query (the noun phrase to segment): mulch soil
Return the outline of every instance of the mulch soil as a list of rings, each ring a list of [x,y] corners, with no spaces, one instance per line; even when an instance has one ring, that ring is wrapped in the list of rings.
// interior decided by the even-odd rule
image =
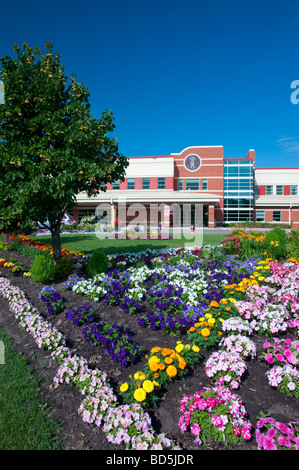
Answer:
[[[138,326],[137,321],[140,314],[126,315],[120,307],[108,307],[105,302],[95,302],[85,297],[79,296],[72,292],[62,292],[59,288],[61,282],[51,285],[61,293],[65,303],[65,311],[54,316],[48,315],[45,304],[39,300],[39,293],[43,286],[29,278],[14,275],[6,268],[0,268],[0,277],[6,277],[23,291],[28,299],[46,319],[56,326],[63,334],[73,352],[87,359],[91,367],[95,367],[108,374],[110,384],[117,396],[120,384],[127,380],[129,375],[143,369],[146,359],[142,357],[135,365],[124,369],[117,366],[110,358],[105,356],[103,346],[93,347],[83,339],[82,327],[74,326],[70,320],[65,319],[65,313],[68,309],[77,305],[90,305],[102,320],[121,323],[130,328],[134,341],[141,343],[147,352],[154,346],[175,347],[177,340],[185,341],[185,336],[169,336],[160,331],[152,331]],[[17,321],[9,310],[7,301],[0,298],[0,324],[3,330],[12,340],[16,354],[24,355],[39,379],[41,390],[41,399],[46,399],[52,408],[48,417],[57,419],[61,426],[59,437],[64,450],[79,450],[88,449],[93,450],[116,451],[125,450],[124,446],[109,443],[104,432],[96,426],[85,423],[78,414],[78,409],[84,398],[74,386],[65,384],[54,387],[53,379],[57,372],[58,364],[51,359],[49,351],[41,351],[29,334],[20,329]],[[156,408],[148,410],[156,433],[165,433],[168,437],[177,441],[184,450],[238,450],[247,451],[258,450],[254,436],[250,441],[244,441],[235,446],[227,445],[211,440],[204,446],[196,445],[190,433],[183,433],[178,426],[180,401],[186,394],[193,393],[205,387],[215,386],[206,375],[204,369],[204,362],[215,349],[209,351],[201,350],[202,360],[195,367],[191,374],[183,381],[174,381],[166,387]],[[255,429],[259,412],[269,413],[272,417],[282,422],[299,421],[299,408],[297,399],[287,396],[270,387],[265,374],[270,367],[257,358],[248,362],[248,369],[240,387],[234,392],[240,396],[247,411],[249,419]],[[11,252],[1,252],[0,257],[6,258],[13,257],[22,262],[24,267],[29,268],[32,261],[17,253]],[[257,347],[257,357],[261,354],[265,337],[256,334],[253,338]]]

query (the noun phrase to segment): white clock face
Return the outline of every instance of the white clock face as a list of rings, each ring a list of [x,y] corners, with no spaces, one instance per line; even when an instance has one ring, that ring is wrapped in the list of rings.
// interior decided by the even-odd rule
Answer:
[[[184,163],[186,169],[190,171],[195,171],[199,169],[201,165],[201,160],[199,156],[193,154],[186,156]]]

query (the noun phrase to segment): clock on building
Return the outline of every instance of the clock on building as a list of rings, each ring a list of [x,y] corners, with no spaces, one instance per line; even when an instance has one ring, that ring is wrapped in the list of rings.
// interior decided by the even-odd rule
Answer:
[[[190,171],[195,171],[199,169],[201,165],[201,160],[199,156],[192,154],[191,154],[187,156],[184,161],[185,168]]]

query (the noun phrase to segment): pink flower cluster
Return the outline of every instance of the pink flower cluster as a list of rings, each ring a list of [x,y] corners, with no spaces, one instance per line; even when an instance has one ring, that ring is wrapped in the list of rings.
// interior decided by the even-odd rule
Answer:
[[[258,446],[258,450],[299,450],[299,422],[293,422],[286,424],[279,422],[272,418],[266,418],[262,417],[257,421],[256,439]]]
[[[184,396],[180,403],[180,411],[182,414],[178,423],[181,430],[185,433],[190,428],[191,433],[196,436],[195,443],[202,444],[202,440],[213,434],[213,427],[222,433],[222,438],[224,442],[231,440],[232,436],[228,435],[232,428],[233,439],[240,438],[248,441],[251,437],[251,423],[246,419],[247,413],[240,397],[234,394],[229,388],[222,386],[218,386],[213,388],[205,387],[200,391],[189,395]],[[210,416],[210,421],[207,420],[207,416]]]
[[[264,349],[266,349],[266,353],[262,355],[265,361],[272,365],[274,364],[279,365],[284,364],[282,363],[296,365],[299,361],[299,341],[288,338],[285,339],[273,338],[273,340],[266,340],[263,345]]]

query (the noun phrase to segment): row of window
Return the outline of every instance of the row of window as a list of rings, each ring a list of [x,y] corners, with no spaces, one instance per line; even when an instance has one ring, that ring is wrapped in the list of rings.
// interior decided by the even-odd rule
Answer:
[[[200,180],[193,178],[188,179],[187,177],[186,182],[186,190],[191,190],[196,191],[200,190]],[[150,177],[142,177],[142,189],[150,189]],[[127,190],[135,190],[135,178],[127,178]],[[166,189],[166,184],[165,177],[158,177],[158,189]],[[208,181],[205,177],[201,181],[201,190],[208,190]],[[120,189],[120,182],[119,180],[112,183],[112,189],[116,190]],[[178,179],[178,190],[184,190],[183,183],[183,179]]]
[[[266,195],[275,195],[273,194],[279,195],[283,195],[284,193],[284,186],[282,185],[266,185]],[[290,188],[290,194],[293,195],[298,195],[298,185],[291,185]]]
[[[142,180],[142,189],[150,189],[150,178],[148,177],[143,177]],[[127,189],[130,190],[134,190],[135,188],[135,178],[127,178]],[[158,177],[158,189],[165,189],[166,185],[166,182],[165,177]],[[117,190],[120,188],[120,182],[119,180],[112,183],[112,189]]]
[[[200,180],[195,178],[189,179],[187,177],[186,182],[186,187],[185,185],[186,190],[191,190],[195,191],[202,190],[207,190],[208,188],[208,180],[205,178],[204,177],[201,181],[201,188],[200,187]],[[178,179],[178,190],[182,190],[184,189],[183,184],[183,179]]]
[[[256,221],[259,222],[265,222],[265,211],[263,210],[257,210],[256,213]],[[272,217],[273,222],[281,222],[281,211],[279,210],[273,210]]]

